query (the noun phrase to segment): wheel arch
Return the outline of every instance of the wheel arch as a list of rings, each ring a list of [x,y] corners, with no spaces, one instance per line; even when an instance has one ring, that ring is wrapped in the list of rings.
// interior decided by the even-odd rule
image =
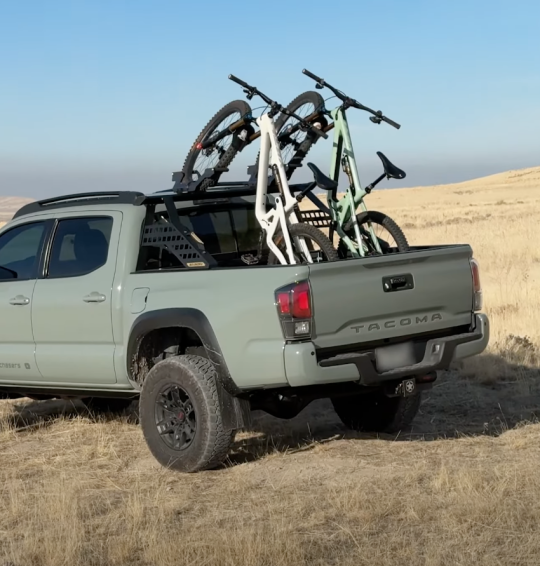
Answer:
[[[175,329],[179,331],[186,330],[190,331],[198,337],[200,346],[204,347],[207,357],[213,364],[216,370],[220,384],[227,393],[236,397],[241,393],[230,374],[215,333],[207,317],[202,311],[192,308],[167,308],[144,313],[135,320],[130,330],[127,349],[126,368],[129,377],[139,383],[143,381],[147,371],[141,376],[137,370],[137,366],[141,356],[141,349],[144,345],[145,339],[153,332],[170,329]]]

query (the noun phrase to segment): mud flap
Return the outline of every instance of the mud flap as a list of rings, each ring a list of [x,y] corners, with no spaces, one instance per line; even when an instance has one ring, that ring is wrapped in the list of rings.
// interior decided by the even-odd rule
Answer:
[[[223,425],[226,430],[237,430],[249,427],[251,423],[251,411],[249,401],[232,395],[226,391],[218,380],[217,385],[218,395],[221,411]]]

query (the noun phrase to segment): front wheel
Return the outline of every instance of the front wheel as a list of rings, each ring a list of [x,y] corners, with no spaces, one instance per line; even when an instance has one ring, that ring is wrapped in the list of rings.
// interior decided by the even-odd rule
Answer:
[[[421,401],[421,392],[407,397],[388,397],[381,391],[371,393],[331,399],[335,412],[346,427],[354,431],[369,432],[395,433],[405,429],[412,423],[418,411]]]
[[[409,251],[410,247],[406,237],[401,229],[395,221],[385,213],[371,210],[362,212],[356,216],[364,246],[367,248],[367,255],[381,255],[374,243],[370,228],[371,226],[383,254]],[[340,240],[338,247],[338,252],[341,258],[351,257],[351,252],[343,240]],[[356,237],[352,221],[349,221],[344,227],[344,231],[351,240],[355,241]]]
[[[183,182],[189,182],[197,180],[204,175],[206,169],[217,168],[226,168],[243,148],[249,135],[254,132],[251,125],[239,128],[239,130],[231,133],[204,149],[198,145],[223,131],[245,116],[251,114],[251,108],[245,101],[235,100],[222,107],[211,119],[198,136],[192,146],[187,156],[182,170],[184,174]],[[214,179],[205,179],[200,185],[198,190],[203,191],[212,186],[220,174],[216,174]]]
[[[335,261],[339,260],[338,254],[328,237],[319,229],[312,225],[304,223],[296,223],[288,226],[290,236],[293,249],[293,255],[297,263],[308,263],[300,245],[299,237],[303,239],[309,251],[313,263],[317,263],[325,261]],[[281,229],[277,233],[274,239],[275,244],[288,261],[288,256],[286,248],[286,243]],[[279,264],[279,259],[271,250],[268,256],[268,265]]]

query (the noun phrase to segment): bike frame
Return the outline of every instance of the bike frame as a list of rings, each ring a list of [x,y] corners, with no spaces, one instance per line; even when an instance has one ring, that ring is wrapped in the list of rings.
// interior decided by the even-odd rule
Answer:
[[[255,211],[256,217],[265,233],[267,245],[277,257],[281,264],[296,264],[288,226],[299,222],[296,214],[293,209],[298,202],[291,193],[287,179],[274,122],[267,112],[256,119],[259,128],[261,141],[257,180]],[[282,196],[275,196],[275,207],[267,210],[268,167],[271,167]],[[281,228],[285,242],[288,261],[276,245],[273,238],[279,227]],[[303,238],[298,238],[296,244],[305,256],[309,264],[314,262]]]
[[[366,255],[367,250],[360,233],[360,229],[356,217],[356,211],[359,205],[363,212],[368,210],[363,200],[367,193],[361,185],[345,110],[342,105],[329,112],[333,120],[334,137],[330,169],[330,176],[334,181],[338,182],[342,164],[342,159],[345,159],[348,167],[349,186],[344,196],[337,200],[333,199],[331,193],[328,194],[327,202],[335,225],[335,230],[351,252],[354,257],[362,257]],[[356,243],[344,233],[343,227],[348,220],[352,220]],[[370,222],[369,229],[375,247],[378,252],[382,253],[378,239]]]

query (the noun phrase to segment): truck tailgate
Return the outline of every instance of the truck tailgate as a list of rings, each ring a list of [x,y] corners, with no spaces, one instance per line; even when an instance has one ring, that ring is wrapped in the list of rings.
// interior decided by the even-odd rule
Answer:
[[[309,265],[314,315],[314,344],[320,348],[328,348],[444,330],[448,328],[466,325],[472,323],[473,280],[469,261],[473,252],[469,245],[454,245],[412,248],[410,252]]]

